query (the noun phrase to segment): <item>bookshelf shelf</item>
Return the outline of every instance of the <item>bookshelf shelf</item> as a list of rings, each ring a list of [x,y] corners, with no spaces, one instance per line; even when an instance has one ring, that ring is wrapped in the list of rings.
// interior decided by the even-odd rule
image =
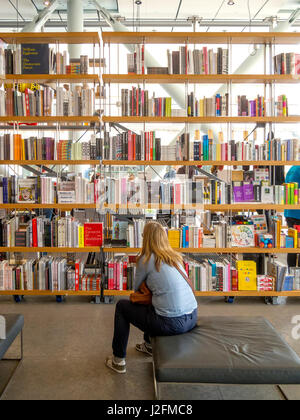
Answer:
[[[53,44],[59,43],[66,44],[100,44],[100,37],[98,32],[62,32],[64,33],[56,32],[37,32],[39,33],[32,32],[24,33],[18,32],[20,33],[0,33],[0,37],[5,43],[10,44],[24,44],[37,43],[42,44],[46,43]]]
[[[102,160],[103,165],[112,166],[164,166],[162,165],[169,166],[199,166],[210,165],[231,166],[241,166],[245,165],[266,166],[280,166],[287,165],[296,166],[300,165],[300,161],[266,161],[198,161],[200,160],[192,161],[143,161],[114,160]]]
[[[69,117],[61,116],[7,116],[3,117],[3,115],[0,119],[0,123],[96,123],[100,122],[100,118],[97,116],[67,116]]]
[[[278,83],[300,83],[300,75],[256,75],[240,74],[236,75],[220,74],[199,75],[167,74],[104,74],[102,77],[104,83],[119,83],[117,84],[126,83],[130,84],[133,83],[156,83],[160,84],[189,83],[199,83],[197,84],[208,83],[217,84],[230,82],[235,83],[259,84]]]
[[[2,160],[4,161],[0,161],[0,165],[52,165],[88,165],[92,166],[101,164],[99,160]]]
[[[8,204],[0,204],[0,208],[11,210],[16,209],[50,209],[48,208],[54,209],[58,209],[64,211],[69,211],[75,208],[88,209],[95,209],[97,208],[97,204],[76,203],[68,204],[57,204],[59,203],[51,204],[47,204],[25,203],[10,203]]]
[[[220,204],[162,204],[150,203],[148,204],[110,204],[104,205],[104,208],[111,209],[148,209],[169,210],[167,209],[176,210],[184,209],[187,210],[194,210],[198,209],[214,211],[236,211],[245,210],[245,211],[258,209],[265,210],[272,210],[283,211],[286,209],[292,209],[296,210],[299,209],[299,204],[290,205],[286,204],[281,205],[277,204],[251,203]]]
[[[79,253],[100,252],[100,247],[91,247],[77,248],[55,247],[38,247],[40,248],[32,247],[31,248],[25,247],[0,247],[0,252],[15,252],[26,253],[28,252],[33,253],[37,252],[54,253]]]
[[[38,290],[37,290],[7,290],[3,291],[0,291],[0,296],[18,295],[31,296],[92,296],[99,295],[101,291],[73,291],[69,290],[63,291]]]
[[[237,248],[233,247],[231,248],[179,248],[175,250],[181,253],[202,254],[224,254],[249,253],[272,254],[276,254],[280,253],[284,254],[289,253],[300,253],[300,248],[255,248],[257,247],[249,248]],[[103,252],[111,253],[136,254],[140,252],[142,248],[122,248],[104,247]]]
[[[143,43],[150,44],[227,44],[280,44],[287,45],[300,43],[300,33],[270,32],[266,33],[262,32],[251,33],[235,32],[171,32],[102,32],[103,44],[139,44]]]
[[[40,82],[47,83],[59,82],[70,83],[100,83],[100,79],[99,75],[95,74],[76,74],[72,75],[68,74],[37,74],[33,75],[17,74],[7,74],[4,78],[5,81],[12,81],[28,83],[29,82],[36,83]]]
[[[261,123],[300,123],[300,116],[272,117],[160,117],[138,116],[103,116],[102,119],[103,123],[192,123],[190,124],[199,123],[218,123],[222,124],[233,123],[254,123],[252,124]]]
[[[195,295],[198,297],[217,296],[224,297],[228,296],[241,297],[251,297],[284,296],[296,297],[300,296],[300,291],[285,291],[281,292],[273,291],[230,291],[226,292],[210,291],[195,291]],[[4,291],[0,290],[0,296],[22,295],[27,296],[95,296],[99,295],[100,291],[73,291],[69,290],[63,291],[37,290],[6,290]],[[104,290],[103,295],[106,296],[128,296],[133,292],[130,290]]]

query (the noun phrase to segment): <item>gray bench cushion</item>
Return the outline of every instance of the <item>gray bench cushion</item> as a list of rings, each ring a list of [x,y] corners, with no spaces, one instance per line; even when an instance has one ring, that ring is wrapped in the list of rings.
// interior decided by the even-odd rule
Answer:
[[[0,314],[5,317],[6,321],[6,338],[7,339],[3,340],[0,339],[0,359],[3,357],[8,349],[22,329],[24,324],[24,319],[23,315],[13,314]]]
[[[247,384],[300,384],[300,358],[282,338],[268,321],[260,317],[249,318],[243,317],[234,318],[230,317],[201,317],[196,327],[189,332],[181,335],[162,337],[153,337],[151,341],[153,346],[153,358],[156,380],[160,382],[208,383]]]

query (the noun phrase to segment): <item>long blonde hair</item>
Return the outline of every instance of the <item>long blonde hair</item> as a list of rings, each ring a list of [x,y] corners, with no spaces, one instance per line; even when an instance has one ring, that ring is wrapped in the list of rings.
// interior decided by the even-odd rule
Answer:
[[[161,263],[163,262],[173,267],[179,268],[179,266],[183,264],[183,260],[181,255],[177,252],[170,246],[166,232],[160,223],[152,221],[154,222],[149,222],[145,225],[143,233],[143,244],[141,253],[137,259],[137,261],[144,257],[143,263],[147,263],[150,259],[151,255],[154,254],[156,271],[160,271]]]

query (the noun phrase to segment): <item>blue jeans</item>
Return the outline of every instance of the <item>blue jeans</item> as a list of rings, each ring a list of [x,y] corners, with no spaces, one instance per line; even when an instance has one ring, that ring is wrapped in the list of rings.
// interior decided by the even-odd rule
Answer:
[[[146,342],[150,343],[150,336],[165,336],[181,334],[189,331],[196,326],[197,318],[197,310],[196,308],[192,314],[171,318],[157,315],[152,305],[142,305],[133,303],[129,300],[119,300],[116,306],[114,324],[114,335],[112,345],[114,357],[125,358],[131,324],[138,328],[144,332],[144,338]]]

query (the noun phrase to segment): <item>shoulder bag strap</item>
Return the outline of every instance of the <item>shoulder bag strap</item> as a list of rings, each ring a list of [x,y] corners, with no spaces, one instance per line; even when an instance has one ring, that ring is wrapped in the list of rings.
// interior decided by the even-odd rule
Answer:
[[[180,268],[176,267],[176,268],[178,271],[186,281],[188,283],[192,290],[195,296],[195,291],[192,283],[188,276],[187,276],[185,272],[183,272]]]

